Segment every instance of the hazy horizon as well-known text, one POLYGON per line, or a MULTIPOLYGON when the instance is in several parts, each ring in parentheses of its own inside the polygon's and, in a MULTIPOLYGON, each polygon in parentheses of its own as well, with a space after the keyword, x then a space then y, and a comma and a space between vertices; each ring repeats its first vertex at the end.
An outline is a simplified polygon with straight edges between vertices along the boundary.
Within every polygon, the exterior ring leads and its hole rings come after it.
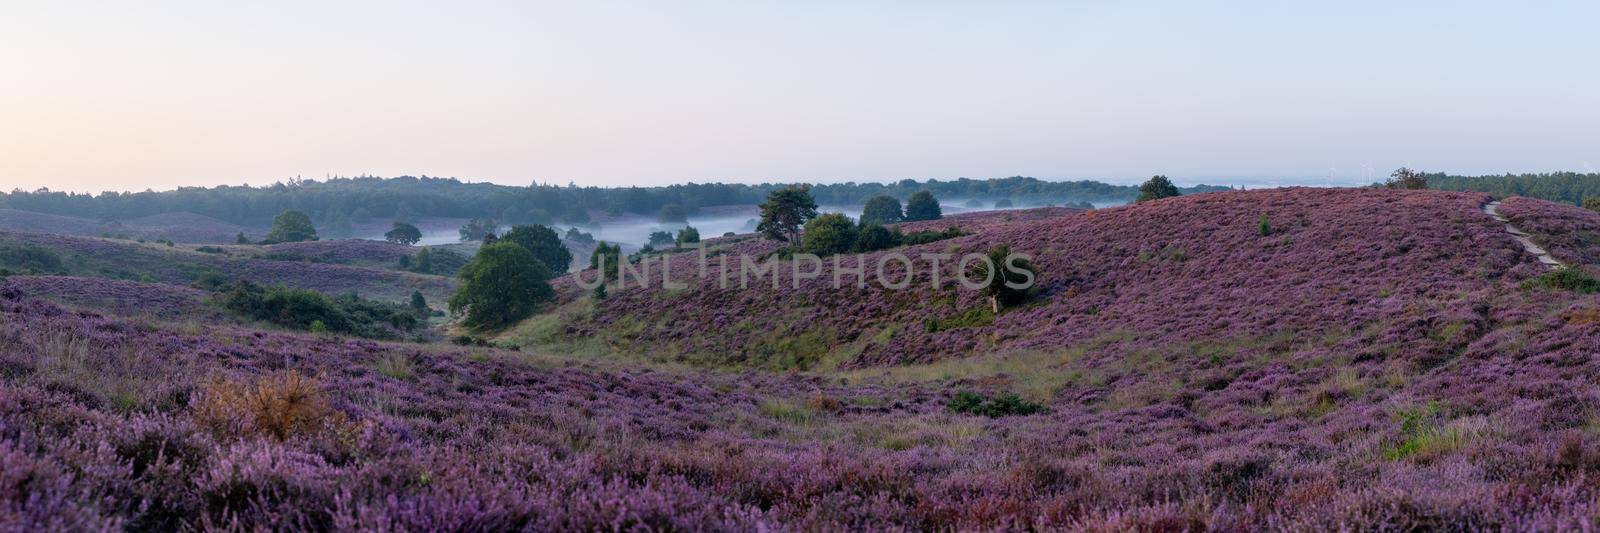
POLYGON ((293 177, 431 175, 505 184, 660 185, 685 182, 878 181, 1024 176, 1130 184, 1161 173, 1184 185, 1366 184, 1401 166, 1467 175, 1592 170, 1600 160, 1600 141, 1590 130, 1600 117, 1590 27, 1600 6, 1573 1, 1521 6, 1482 2, 1291 4, 1240 2, 925 4, 865 3, 454 3, 450 5, 292 2, 258 6, 188 2, 148 6, 15 2, 0 30, 0 190, 47 188, 79 192, 269 183, 293 177))

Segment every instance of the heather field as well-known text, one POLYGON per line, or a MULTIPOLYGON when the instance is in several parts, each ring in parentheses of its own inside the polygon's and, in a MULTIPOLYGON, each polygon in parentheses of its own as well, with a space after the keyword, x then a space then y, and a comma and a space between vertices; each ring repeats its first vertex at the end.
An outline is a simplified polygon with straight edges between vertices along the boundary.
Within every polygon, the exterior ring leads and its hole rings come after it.
MULTIPOLYGON (((484 345, 379 342, 337 335, 269 331, 222 319, 200 328, 173 318, 206 312, 205 293, 172 285, 53 276, 13 276, 0 284, 0 530, 772 530, 1547 530, 1592 528, 1600 512, 1600 300, 1584 287, 1557 284, 1482 208, 1487 195, 1456 192, 1301 188, 1200 194, 1102 210, 1046 209, 966 214, 902 225, 906 232, 960 227, 964 236, 865 255, 867 277, 884 253, 966 253, 1004 244, 1034 257, 1040 288, 1023 304, 994 314, 979 295, 954 285, 955 266, 944 264, 939 285, 921 262, 906 290, 832 285, 832 259, 795 289, 791 273, 739 290, 699 276, 693 253, 670 254, 672 278, 688 288, 615 288, 602 300, 565 278, 555 280, 559 304, 515 326, 477 334, 484 345)), ((1510 197, 1500 211, 1563 260, 1592 269, 1600 217, 1576 207, 1510 197)), ((124 269, 160 273, 161 253, 206 255, 150 245, 14 233, 3 237, 85 254, 127 256, 124 269)), ((380 284, 417 281, 390 270, 227 256, 232 273, 288 280, 338 267, 380 284)), ((709 240, 709 258, 771 255, 775 243, 745 235, 709 240)), ((362 254, 376 246, 338 242, 284 248, 362 254)))

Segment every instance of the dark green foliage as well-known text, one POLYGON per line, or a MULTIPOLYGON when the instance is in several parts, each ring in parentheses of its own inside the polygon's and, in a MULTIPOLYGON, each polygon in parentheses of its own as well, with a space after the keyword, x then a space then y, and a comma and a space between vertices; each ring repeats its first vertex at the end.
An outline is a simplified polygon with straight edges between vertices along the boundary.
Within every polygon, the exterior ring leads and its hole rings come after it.
POLYGON ((460 254, 444 249, 426 247, 419 250, 414 257, 402 257, 400 263, 401 269, 424 274, 454 276, 469 260, 460 254))
POLYGON ((760 205, 761 215, 757 230, 769 239, 793 243, 798 239, 800 228, 817 215, 817 205, 808 188, 796 186, 777 190, 769 194, 766 201, 760 205))
POLYGON ((1420 172, 1405 167, 1401 167, 1392 173, 1390 178, 1384 185, 1391 189, 1419 190, 1428 188, 1428 184, 1426 176, 1420 172))
POLYGON ((465 242, 478 241, 483 240, 494 233, 498 227, 498 223, 490 219, 473 218, 458 231, 461 241, 465 242))
POLYGON ((826 213, 815 218, 805 224, 802 236, 802 247, 806 252, 821 256, 827 256, 851 251, 855 246, 857 235, 856 225, 847 216, 837 213, 826 213))
POLYGON ((1045 407, 1041 404, 1025 400, 1013 393, 1002 393, 992 398, 988 398, 978 393, 967 391, 963 391, 958 393, 947 402, 947 409, 955 413, 978 415, 993 418, 998 418, 1008 416, 1026 416, 1045 412, 1045 407))
POLYGON ((904 236, 898 228, 891 229, 879 224, 863 224, 858 231, 855 247, 855 251, 863 253, 886 249, 900 246, 904 240, 904 236))
POLYGON ((202 253, 226 255, 231 255, 226 249, 216 246, 207 245, 196 248, 196 251, 202 253))
POLYGON ((675 240, 676 247, 682 247, 687 244, 698 243, 702 240, 697 229, 691 226, 689 226, 679 230, 675 240))
POLYGON ((950 226, 946 230, 940 231, 922 231, 905 234, 903 240, 903 245, 920 245, 966 235, 957 226, 950 226))
POLYGON ((240 231, 236 236, 236 244, 251 244, 251 241, 240 231))
POLYGON ((409 245, 414 245, 421 240, 422 235, 419 229, 411 224, 397 221, 392 223, 392 229, 384 234, 386 241, 393 243, 409 245))
POLYGON ((525 248, 549 269, 552 276, 560 276, 568 273, 572 260, 572 254, 563 244, 561 239, 555 231, 543 225, 520 225, 512 228, 499 238, 503 242, 512 242, 525 248))
POLYGON ((1165 175, 1156 175, 1149 179, 1139 187, 1139 194, 1135 202, 1141 202, 1179 196, 1180 192, 1165 175))
POLYGON ((1600 281, 1582 267, 1564 267, 1524 282, 1524 287, 1537 287, 1556 290, 1563 290, 1586 294, 1594 293, 1600 290, 1600 281))
POLYGON ((63 262, 57 253, 49 249, 32 244, 0 244, 0 264, 12 270, 20 272, 51 273, 63 272, 63 262))
POLYGON ((994 209, 1007 209, 1013 207, 1013 202, 1008 198, 1002 198, 994 203, 994 209))
POLYGON ((590 224, 592 220, 587 210, 579 205, 574 204, 569 206, 567 210, 563 212, 561 219, 565 223, 573 225, 585 225, 590 224))
POLYGON ((592 292, 594 299, 599 300, 605 300, 608 295, 603 283, 596 286, 592 292))
POLYGON ((596 242, 592 234, 580 231, 575 227, 569 229, 565 234, 564 239, 580 245, 588 245, 593 244, 596 242))
POLYGON ((265 240, 272 243, 300 242, 317 240, 318 236, 310 218, 305 212, 297 210, 288 210, 279 214, 274 218, 271 230, 265 240))
POLYGON ((658 216, 658 221, 664 223, 682 223, 687 222, 687 212, 681 205, 675 204, 668 204, 661 207, 658 216))
POLYGON ((622 259, 622 255, 620 245, 609 245, 602 240, 591 254, 589 268, 594 269, 600 268, 603 261, 603 273, 605 279, 616 279, 618 272, 619 264, 622 259))
POLYGON ((548 283, 551 276, 547 267, 521 246, 506 241, 483 246, 477 254, 460 272, 461 285, 448 302, 451 313, 465 313, 464 326, 481 329, 491 329, 507 326, 530 316, 556 295, 548 283))
POLYGON ((992 249, 987 255, 989 262, 978 262, 972 266, 972 271, 968 279, 979 280, 987 278, 988 282, 982 292, 990 298, 993 312, 997 314, 1005 307, 1013 306, 1026 300, 1036 279, 1036 271, 1029 262, 1020 258, 1010 258, 1011 252, 1008 246, 1002 245, 992 249), (993 274, 989 273, 991 263, 993 267, 993 274))
POLYGON ((892 196, 880 195, 869 199, 864 206, 860 221, 862 225, 875 224, 890 224, 900 222, 905 216, 900 201, 892 196))
POLYGON ((214 292, 224 290, 230 286, 230 282, 227 277, 215 270, 211 269, 206 269, 197 274, 191 286, 204 290, 214 292))
POLYGON ((924 320, 924 331, 930 333, 957 329, 990 326, 993 322, 994 314, 989 309, 981 308, 969 309, 951 317, 939 318, 928 318, 924 320))
POLYGON ((1589 210, 1600 212, 1600 197, 1585 197, 1582 202, 1582 207, 1589 210))
POLYGON ((242 281, 217 297, 226 309, 245 317, 268 322, 289 328, 309 331, 318 324, 327 331, 345 333, 369 338, 397 339, 422 327, 422 322, 414 311, 402 306, 362 299, 353 294, 332 298, 317 291, 279 287, 263 287, 242 281))
POLYGON ((904 221, 915 221, 936 220, 942 218, 942 210, 937 200, 930 191, 922 190, 911 195, 907 202, 904 215, 904 221))
POLYGON ((1258 223, 1258 233, 1262 236, 1269 236, 1272 232, 1269 219, 1267 215, 1264 214, 1260 216, 1258 223))
POLYGON ((675 241, 674 236, 670 233, 666 231, 653 231, 648 236, 648 245, 652 247, 673 244, 675 241))
POLYGON ((410 307, 415 311, 423 315, 429 313, 429 308, 425 298, 420 291, 414 291, 410 298, 410 307))

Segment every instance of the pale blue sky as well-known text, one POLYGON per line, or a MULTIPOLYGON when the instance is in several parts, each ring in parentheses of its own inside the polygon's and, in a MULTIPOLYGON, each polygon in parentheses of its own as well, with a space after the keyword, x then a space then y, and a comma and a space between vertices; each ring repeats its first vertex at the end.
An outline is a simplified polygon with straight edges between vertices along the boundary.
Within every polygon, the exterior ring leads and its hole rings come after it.
POLYGON ((1598 2, 970 2, 271 2, 53 2, 0 0, 0 187, 98 191, 272 181, 292 176, 430 174, 521 185, 533 180, 603 185, 782 180, 826 181, 1009 176, 1132 182, 1158 172, 1186 181, 1368 182, 1400 165, 1459 173, 1585 170, 1600 164, 1600 47, 1598 2))

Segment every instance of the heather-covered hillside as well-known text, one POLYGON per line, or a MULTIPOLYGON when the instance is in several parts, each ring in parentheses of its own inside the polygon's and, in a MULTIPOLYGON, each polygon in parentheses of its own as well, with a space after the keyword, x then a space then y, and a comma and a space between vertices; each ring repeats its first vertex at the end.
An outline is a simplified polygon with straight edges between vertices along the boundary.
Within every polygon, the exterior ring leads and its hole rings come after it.
POLYGON ((188 285, 207 272, 216 272, 227 282, 246 281, 263 285, 281 285, 315 290, 330 294, 356 292, 364 297, 394 301, 405 301, 413 291, 421 291, 430 302, 443 302, 454 289, 454 282, 451 278, 402 272, 387 268, 365 267, 307 261, 263 259, 229 253, 222 247, 208 247, 206 252, 154 243, 139 243, 115 239, 67 236, 38 233, 0 232, 0 246, 33 246, 48 250, 61 260, 61 273, 77 276, 105 277, 184 285, 188 285))
POLYGON ((124 220, 96 220, 71 216, 10 209, 0 209, 0 231, 36 232, 82 236, 117 236, 131 239, 166 240, 183 243, 233 243, 239 233, 255 236, 257 231, 202 215, 181 212, 163 213, 124 220))
MULTIPOLYGON (((1353 342, 1411 342, 1418 334, 1401 317, 1409 313, 1434 326, 1456 320, 1480 323, 1487 317, 1461 303, 1460 295, 1487 291, 1541 271, 1479 206, 1488 199, 1483 194, 1363 189, 1284 189, 1206 194, 1085 212, 1066 210, 989 213, 910 225, 907 230, 962 226, 972 235, 865 255, 868 280, 876 279, 878 259, 887 253, 980 253, 1002 244, 1031 256, 1040 273, 1039 294, 1027 305, 991 317, 980 294, 956 285, 954 260, 945 258, 939 286, 933 286, 927 263, 917 262, 914 280, 906 290, 886 290, 876 281, 857 289, 854 274, 844 274, 845 287, 834 289, 833 261, 824 261, 819 278, 803 280, 795 290, 787 265, 778 289, 767 279, 740 290, 737 278, 725 289, 714 279, 692 281, 688 290, 667 291, 655 288, 615 290, 589 312, 568 314, 577 333, 622 345, 644 343, 659 357, 725 363, 810 367, 835 363, 845 366, 923 363, 975 353, 1062 349, 1113 336, 1120 339, 1113 351, 1202 341, 1239 342, 1282 334, 1353 342)), ((725 257, 757 256, 776 247, 769 241, 747 240, 723 249, 725 257)), ((676 256, 672 273, 678 281, 698 275, 698 257, 676 256)), ((891 261, 887 279, 902 279, 902 266, 891 261)))
MULTIPOLYGON (((1543 273, 1478 207, 1481 196, 1427 192, 1291 190, 1197 196, 1090 213, 1011 214, 952 219, 976 234, 930 246, 970 248, 1001 240, 1056 249, 1038 256, 1053 291, 968 335, 979 347, 963 354, 935 350, 926 365, 868 350, 851 362, 873 368, 835 372, 715 371, 649 363, 658 345, 616 343, 639 357, 584 363, 530 346, 522 351, 399 344, 218 326, 203 330, 67 310, 37 298, 53 281, 34 277, 0 290, 0 528, 6 529, 771 530, 922 530, 1567 529, 1591 526, 1600 498, 1591 481, 1600 475, 1600 362, 1600 298, 1523 282, 1543 273), (1078 314, 1075 297, 1101 309, 1078 314)), ((593 311, 595 324, 643 295, 619 294, 593 311)), ((720 313, 759 312, 742 298, 729 298, 720 313)), ((898 314, 856 314, 870 329, 898 314)), ((691 312, 664 300, 658 313, 691 312)), ((1579 216, 1573 231, 1600 229, 1579 216)), ((638 327, 638 339, 656 339, 660 332, 638 327)))

